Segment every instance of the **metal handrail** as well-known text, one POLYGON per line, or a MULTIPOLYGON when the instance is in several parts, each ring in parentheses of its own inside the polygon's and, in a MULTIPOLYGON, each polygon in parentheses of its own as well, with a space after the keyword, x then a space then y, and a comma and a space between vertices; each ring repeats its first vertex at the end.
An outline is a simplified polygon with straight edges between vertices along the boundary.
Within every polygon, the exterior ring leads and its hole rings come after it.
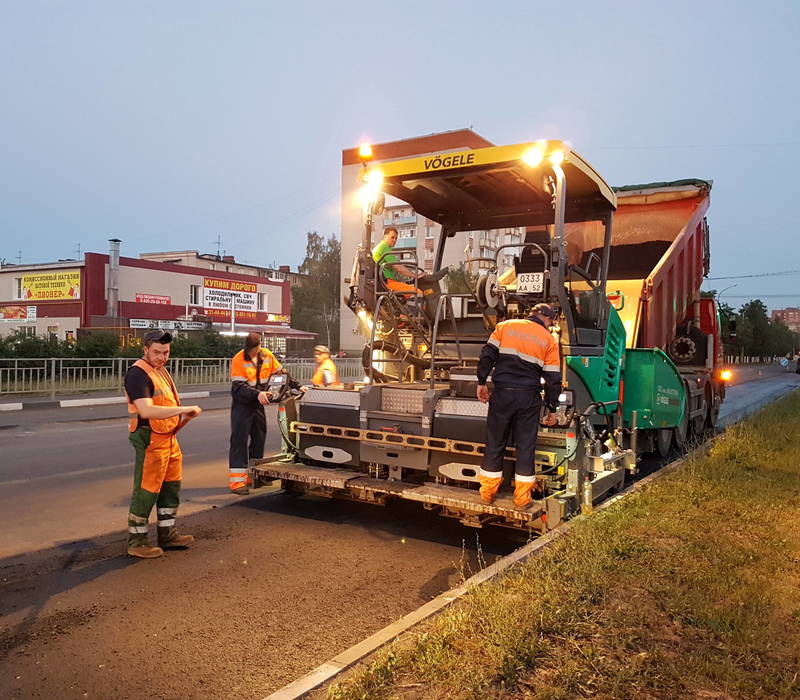
MULTIPOLYGON (((418 264, 418 258, 416 250, 400 251, 396 248, 381 255, 375 263, 375 270, 373 282, 376 296, 386 296, 389 292, 396 293, 393 289, 383 292, 378 292, 378 275, 383 274, 381 264, 386 257, 397 253, 400 257, 399 264, 404 260, 403 256, 406 255, 412 256, 406 261, 413 262, 417 270, 421 269, 418 264)), ((414 276, 414 281, 415 295, 419 297, 418 276, 414 276)), ((383 285, 388 289, 388 284, 383 285)), ((386 279, 384 274, 384 281, 386 279)))
POLYGON ((459 363, 463 363, 463 357, 461 352, 459 335, 455 321, 451 298, 449 294, 445 294, 440 296, 437 304, 431 341, 431 358, 430 381, 430 388, 433 389, 435 384, 436 352, 438 341, 438 333, 439 321, 444 302, 447 300, 451 323, 453 327, 453 331, 458 355, 459 363))

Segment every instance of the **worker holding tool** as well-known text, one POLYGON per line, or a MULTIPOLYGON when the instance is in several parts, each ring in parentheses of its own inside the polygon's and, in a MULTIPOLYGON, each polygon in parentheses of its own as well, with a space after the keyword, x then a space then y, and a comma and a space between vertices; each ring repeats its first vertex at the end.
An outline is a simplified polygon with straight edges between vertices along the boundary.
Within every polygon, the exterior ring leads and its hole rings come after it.
POLYGON ((182 455, 176 434, 189 420, 199 415, 202 410, 199 406, 181 406, 179 396, 172 378, 165 367, 170 351, 171 333, 156 330, 146 333, 143 343, 143 357, 135 362, 126 373, 124 381, 130 415, 129 437, 136 454, 133 491, 128 516, 128 555, 140 558, 154 558, 162 556, 164 549, 186 548, 194 542, 194 536, 178 534, 175 524, 182 474, 182 455), (148 523, 150 512, 155 504, 157 511, 157 546, 150 546, 148 539, 148 523))
POLYGON ((331 357, 330 349, 324 345, 318 345, 314 347, 314 358, 317 364, 316 369, 311 380, 312 385, 320 387, 341 387, 342 385, 339 379, 337 368, 331 357))
MULTIPOLYGON (((231 392, 232 396, 230 445, 229 454, 229 484, 231 492, 241 495, 247 495, 251 484, 247 472, 248 459, 263 457, 267 431, 265 408, 274 397, 268 389, 268 381, 273 374, 285 371, 278 360, 269 349, 261 347, 261 336, 254 332, 246 335, 244 348, 233 357, 231 363, 231 392)), ((289 378, 287 383, 291 387, 300 389, 299 384, 289 378)))
POLYGON ((555 425, 558 398, 561 388, 561 377, 558 345, 548 329, 555 314, 548 304, 536 304, 528 319, 511 319, 498 324, 481 352, 477 370, 478 383, 477 398, 484 403, 489 402, 486 428, 485 451, 479 475, 481 501, 492 504, 502 482, 505 451, 513 431, 516 452, 514 504, 523 510, 532 504, 531 492, 534 481, 534 458, 542 401, 541 393, 543 380, 547 413, 542 422, 547 426, 555 425), (486 382, 493 369, 493 389, 490 396, 486 382))

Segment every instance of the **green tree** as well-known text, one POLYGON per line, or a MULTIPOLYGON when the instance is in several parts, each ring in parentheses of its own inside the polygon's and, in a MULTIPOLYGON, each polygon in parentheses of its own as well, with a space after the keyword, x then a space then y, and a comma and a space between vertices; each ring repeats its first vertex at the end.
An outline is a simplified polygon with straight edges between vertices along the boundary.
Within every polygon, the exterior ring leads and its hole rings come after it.
POLYGON ((737 333, 740 343, 742 354, 752 356, 765 356, 771 354, 768 347, 770 330, 770 323, 767 313, 767 307, 761 300, 757 299, 748 302, 739 309, 739 318, 737 333))
POLYGON ((299 267, 299 272, 308 276, 302 284, 292 286, 291 320, 294 327, 317 334, 317 339, 335 351, 339 346, 340 274, 341 247, 338 239, 332 236, 326 239, 315 231, 307 233, 306 254, 303 262, 299 267))
POLYGON ((478 275, 468 270, 462 261, 458 267, 451 266, 448 271, 447 278, 447 291, 450 293, 470 293, 475 291, 475 286, 477 281, 478 275))
POLYGON ((116 355, 120 348, 120 339, 118 335, 110 332, 93 332, 88 333, 78 340, 75 350, 75 356, 86 358, 93 357, 111 357, 116 355))

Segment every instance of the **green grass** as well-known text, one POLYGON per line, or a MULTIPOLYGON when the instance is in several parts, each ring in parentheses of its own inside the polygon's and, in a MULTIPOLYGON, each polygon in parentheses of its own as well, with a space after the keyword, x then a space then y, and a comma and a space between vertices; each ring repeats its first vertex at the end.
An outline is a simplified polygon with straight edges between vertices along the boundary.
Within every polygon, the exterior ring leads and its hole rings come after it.
POLYGON ((795 393, 745 422, 728 429, 706 457, 690 456, 684 467, 604 511, 576 520, 574 529, 551 548, 502 577, 473 589, 463 600, 381 652, 367 664, 327 691, 328 700, 396 698, 711 698, 800 698, 800 393, 795 393))

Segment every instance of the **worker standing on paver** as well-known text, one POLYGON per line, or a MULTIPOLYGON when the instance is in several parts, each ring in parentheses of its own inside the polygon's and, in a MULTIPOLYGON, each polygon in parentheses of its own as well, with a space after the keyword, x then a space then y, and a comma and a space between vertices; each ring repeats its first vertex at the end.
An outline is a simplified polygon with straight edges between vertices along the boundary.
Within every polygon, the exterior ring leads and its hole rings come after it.
POLYGON ((231 430, 229 456, 229 487, 232 492, 241 495, 249 494, 249 484, 247 470, 249 458, 259 458, 263 457, 267 431, 265 409, 273 395, 267 390, 267 383, 271 375, 282 370, 281 364, 269 349, 261 347, 261 337, 257 332, 246 335, 244 348, 233 357, 231 363, 232 400, 231 415, 231 430))
POLYGON ((125 387, 130 415, 129 438, 134 447, 136 455, 133 490, 128 517, 128 554, 140 558, 154 558, 162 556, 165 548, 186 548, 194 542, 194 536, 177 534, 175 522, 182 476, 182 456, 176 433, 186 422, 202 413, 199 406, 181 406, 179 396, 172 378, 165 367, 170 352, 171 334, 159 330, 148 332, 144 338, 143 356, 130 367, 125 376, 125 387), (157 510, 157 546, 150 546, 148 539, 148 520, 154 504, 157 510))
POLYGON ((492 504, 502 482, 504 454, 512 432, 516 449, 514 503, 519 508, 527 508, 532 504, 531 492, 534 481, 534 458, 542 402, 541 393, 544 378, 545 404, 548 411, 543 421, 544 425, 553 425, 561 386, 559 347, 548 329, 555 312, 546 304, 537 304, 528 319, 511 319, 498 324, 482 350, 477 370, 478 383, 477 396, 480 401, 489 403, 486 427, 485 451, 479 475, 481 501, 492 504), (493 389, 490 397, 486 382, 493 368, 493 389))
POLYGON ((339 379, 338 372, 335 364, 331 357, 330 349, 324 345, 318 345, 314 347, 314 358, 317 364, 316 369, 312 377, 311 382, 314 386, 323 387, 341 387, 342 385, 339 379))

